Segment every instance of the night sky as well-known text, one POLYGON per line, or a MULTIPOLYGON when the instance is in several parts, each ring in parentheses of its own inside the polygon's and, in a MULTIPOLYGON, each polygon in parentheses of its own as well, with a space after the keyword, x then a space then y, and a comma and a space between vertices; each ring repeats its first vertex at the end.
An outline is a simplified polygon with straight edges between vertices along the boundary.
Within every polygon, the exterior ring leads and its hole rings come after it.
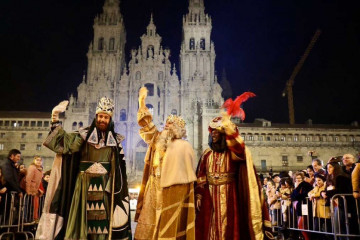
MULTIPOLYGON (((285 84, 318 27, 323 31, 295 81, 294 90, 295 115, 296 123, 303 123, 308 119, 312 119, 314 123, 349 124, 353 121, 360 121, 359 101, 360 97, 360 26, 358 1, 304 0, 205 0, 206 12, 210 14, 213 20, 212 39, 215 45, 217 70, 219 81, 224 67, 235 97, 245 91, 252 91, 259 96, 245 103, 246 118, 245 122, 251 122, 256 118, 264 118, 275 122, 288 123, 287 99, 281 96, 285 84)), ((87 69, 87 53, 89 44, 93 37, 92 25, 95 15, 101 13, 104 0, 0 0, 0 110, 37 111, 51 111, 52 107, 72 93, 76 94, 76 89, 82 80, 83 71, 87 69)), ((130 49, 139 46, 140 38, 149 22, 151 12, 153 12, 158 34, 162 37, 162 46, 171 48, 171 61, 179 68, 179 57, 182 28, 182 16, 187 13, 188 0, 121 0, 121 11, 124 17, 127 34, 126 57, 128 63, 130 49)))

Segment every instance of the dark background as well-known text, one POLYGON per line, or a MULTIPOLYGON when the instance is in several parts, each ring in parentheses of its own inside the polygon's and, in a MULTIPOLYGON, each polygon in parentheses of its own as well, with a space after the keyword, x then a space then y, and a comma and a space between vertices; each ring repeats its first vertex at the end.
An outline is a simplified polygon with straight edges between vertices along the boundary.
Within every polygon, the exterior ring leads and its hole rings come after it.
MULTIPOLYGON (((311 118, 313 123, 346 124, 360 120, 359 106, 360 74, 360 45, 359 6, 358 1, 302 0, 205 0, 206 12, 210 14, 213 20, 212 38, 217 56, 216 65, 219 82, 224 68, 231 86, 234 97, 245 91, 254 91, 258 96, 245 103, 246 122, 251 122, 256 118, 263 118, 276 122, 288 122, 287 99, 281 97, 285 84, 318 27, 323 31, 295 81, 294 90, 295 116, 297 123, 302 123, 311 118)), ((72 93, 77 94, 76 88, 81 82, 83 73, 87 68, 87 53, 89 44, 93 37, 92 25, 95 15, 101 13, 104 0, 0 0, 0 110, 33 111, 49 111, 60 101, 67 98, 72 93)), ((179 68, 179 57, 182 29, 182 16, 187 13, 188 0, 121 0, 121 8, 127 33, 126 56, 128 62, 130 49, 140 45, 140 36, 144 33, 149 22, 151 12, 153 12, 157 31, 163 40, 162 45, 171 49, 171 61, 179 68)))

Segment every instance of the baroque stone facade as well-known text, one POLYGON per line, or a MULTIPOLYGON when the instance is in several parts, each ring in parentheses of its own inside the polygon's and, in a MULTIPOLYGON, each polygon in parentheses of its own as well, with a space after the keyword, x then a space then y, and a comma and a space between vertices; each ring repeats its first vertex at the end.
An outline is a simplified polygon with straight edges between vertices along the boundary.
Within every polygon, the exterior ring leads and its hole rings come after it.
POLYGON ((157 32, 152 14, 145 32, 141 37, 141 45, 136 49, 131 50, 131 56, 127 65, 124 60, 125 52, 126 33, 119 7, 119 0, 105 0, 102 14, 96 17, 94 23, 94 39, 90 44, 88 54, 88 70, 77 90, 77 97, 71 95, 69 107, 65 114, 64 126, 66 130, 75 130, 79 127, 89 125, 94 120, 96 103, 103 96, 107 96, 115 100, 115 112, 113 118, 117 131, 126 137, 124 145, 128 168, 132 172, 132 176, 141 176, 143 168, 145 152, 147 147, 138 134, 139 127, 136 120, 138 105, 138 91, 141 86, 146 86, 149 90, 147 105, 154 117, 154 123, 161 129, 169 114, 181 115, 187 121, 187 131, 188 139, 193 145, 199 155, 207 141, 207 126, 210 119, 216 116, 223 101, 221 94, 222 90, 217 81, 217 77, 215 73, 215 53, 214 44, 211 40, 212 21, 209 15, 205 13, 204 0, 189 0, 189 11, 183 18, 183 38, 181 43, 180 60, 180 75, 178 75, 175 65, 169 61, 170 50, 162 48, 161 37, 157 32))

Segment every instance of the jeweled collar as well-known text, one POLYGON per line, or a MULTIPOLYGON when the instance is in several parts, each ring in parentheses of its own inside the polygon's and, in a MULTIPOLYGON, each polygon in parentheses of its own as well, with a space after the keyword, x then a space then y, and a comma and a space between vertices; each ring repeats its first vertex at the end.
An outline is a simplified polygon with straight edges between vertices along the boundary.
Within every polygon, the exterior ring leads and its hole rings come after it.
MULTIPOLYGON (((108 134, 106 144, 104 138, 99 139, 97 128, 95 127, 89 137, 87 141, 90 144, 96 147, 97 148, 101 148, 109 146, 117 146, 117 143, 111 131, 108 132, 108 134)), ((83 128, 84 129, 79 129, 80 136, 85 140, 86 140, 87 132, 88 134, 89 129, 83 128)))

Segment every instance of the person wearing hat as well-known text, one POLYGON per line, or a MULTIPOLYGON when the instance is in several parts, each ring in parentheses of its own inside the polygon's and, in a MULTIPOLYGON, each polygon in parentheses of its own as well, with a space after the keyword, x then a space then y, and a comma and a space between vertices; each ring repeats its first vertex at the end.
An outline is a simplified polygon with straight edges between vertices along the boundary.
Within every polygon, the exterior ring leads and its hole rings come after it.
POLYGON ((257 178, 250 151, 246 146, 235 124, 231 122, 230 117, 227 112, 223 112, 221 117, 214 118, 209 124, 209 148, 204 151, 199 162, 197 170, 197 185, 195 191, 197 214, 195 226, 196 226, 196 239, 265 239, 272 236, 271 231, 264 231, 264 227, 271 227, 267 208, 261 190, 261 185, 257 178))
POLYGON ((59 121, 59 114, 65 111, 69 101, 63 101, 52 110, 51 130, 43 145, 56 153, 47 190, 43 211, 36 234, 36 239, 131 239, 129 200, 125 162, 123 149, 121 143, 125 139, 122 135, 115 133, 112 119, 114 108, 113 100, 103 96, 98 103, 96 110, 96 115, 91 125, 76 132, 68 133, 63 129, 59 121))
POLYGON ((145 162, 142 183, 139 195, 135 219, 137 223, 136 229, 134 235, 135 239, 180 239, 195 240, 195 217, 194 194, 194 184, 196 180, 195 170, 196 166, 196 162, 194 150, 189 142, 183 139, 186 133, 185 122, 180 116, 172 115, 168 116, 165 126, 163 131, 159 131, 152 121, 153 117, 146 105, 145 100, 147 96, 147 87, 142 87, 139 92, 139 108, 137 118, 140 128, 140 136, 149 146, 144 161, 145 162))

